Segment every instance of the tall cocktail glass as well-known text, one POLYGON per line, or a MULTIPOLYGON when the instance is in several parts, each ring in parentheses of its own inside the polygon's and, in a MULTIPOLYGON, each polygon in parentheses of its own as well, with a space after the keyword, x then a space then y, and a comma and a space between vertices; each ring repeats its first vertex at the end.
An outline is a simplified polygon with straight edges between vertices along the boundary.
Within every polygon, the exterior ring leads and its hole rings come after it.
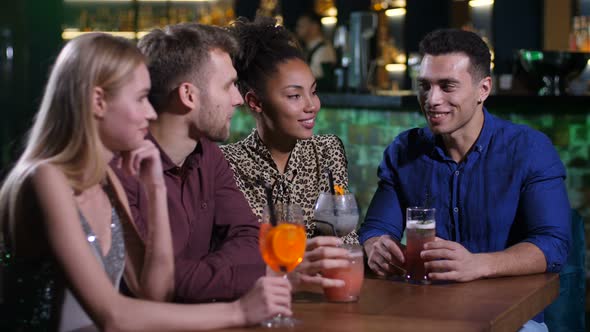
MULTIPOLYGON (((277 223, 274 227, 271 222, 271 209, 267 208, 264 210, 262 223, 260 228, 259 245, 262 257, 266 264, 274 271, 287 277, 287 273, 292 271, 303 259, 306 247, 306 233, 303 218, 302 210, 298 205, 292 204, 275 204, 272 210, 277 223)), ((269 328, 284 327, 293 327, 296 322, 293 318, 278 315, 260 324, 269 328)))
POLYGON ((420 256, 424 246, 428 242, 434 241, 436 232, 435 209, 433 208, 407 207, 406 222, 406 253, 405 257, 406 261, 406 279, 411 282, 416 283, 426 284, 430 283, 427 272, 424 266, 425 261, 420 256))

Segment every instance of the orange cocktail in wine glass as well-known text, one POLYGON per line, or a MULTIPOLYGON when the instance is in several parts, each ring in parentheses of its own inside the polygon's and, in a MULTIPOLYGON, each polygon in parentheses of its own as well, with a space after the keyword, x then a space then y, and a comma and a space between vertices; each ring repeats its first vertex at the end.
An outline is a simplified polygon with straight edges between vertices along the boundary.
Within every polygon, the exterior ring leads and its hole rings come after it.
MULTIPOLYGON (((263 222, 260 229, 259 245, 262 256, 267 265, 275 272, 283 274, 285 278, 288 272, 293 271, 298 264, 302 262, 305 253, 306 245, 306 235, 302 210, 298 205, 292 204, 275 204, 272 209, 266 208, 263 215, 263 222), (274 217, 270 216, 274 211, 274 217), (275 219, 271 223, 271 218, 275 219)), ((262 323, 264 327, 292 327, 296 321, 289 317, 278 315, 262 323)))

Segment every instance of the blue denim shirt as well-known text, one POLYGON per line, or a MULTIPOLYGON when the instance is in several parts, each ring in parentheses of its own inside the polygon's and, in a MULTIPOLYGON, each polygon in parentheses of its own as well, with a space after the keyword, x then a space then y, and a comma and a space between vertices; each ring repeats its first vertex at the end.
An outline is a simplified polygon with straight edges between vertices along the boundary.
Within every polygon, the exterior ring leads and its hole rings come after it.
POLYGON ((401 239, 405 226, 405 211, 407 206, 430 206, 436 208, 436 232, 438 237, 457 242, 473 253, 501 251, 519 242, 529 242, 535 245, 544 253, 547 264, 547 272, 558 272, 567 259, 570 236, 569 214, 570 210, 565 184, 565 169, 549 139, 545 135, 526 126, 514 124, 491 115, 484 109, 484 125, 479 137, 463 162, 456 163, 446 153, 440 137, 435 137, 428 128, 408 130, 399 135, 387 148, 378 170, 379 184, 360 230, 361 243, 372 237, 388 234, 397 239, 401 239))

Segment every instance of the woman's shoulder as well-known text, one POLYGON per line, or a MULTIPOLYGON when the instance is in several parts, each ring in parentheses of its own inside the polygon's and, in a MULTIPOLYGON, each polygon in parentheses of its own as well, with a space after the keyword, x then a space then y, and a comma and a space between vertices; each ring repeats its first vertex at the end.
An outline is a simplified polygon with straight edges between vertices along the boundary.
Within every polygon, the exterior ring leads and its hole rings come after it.
POLYGON ((39 177, 44 176, 54 176, 60 179, 65 179, 65 175, 61 169, 57 166, 47 161, 42 161, 44 162, 39 162, 28 166, 31 176, 35 176, 39 177))
POLYGON ((317 149, 322 150, 343 150, 344 148, 342 140, 337 136, 333 134, 325 134, 321 135, 313 135, 309 141, 312 145, 316 146, 317 149))
MULTIPOLYGON (((329 134, 331 135, 314 135, 311 139, 307 140, 310 147, 318 161, 324 166, 337 164, 340 165, 347 165, 347 159, 343 144, 338 136, 329 134)), ((306 151, 310 151, 309 147, 306 151)))
POLYGON ((231 153, 233 153, 240 148, 240 141, 237 142, 220 145, 219 147, 224 154, 231 153))
POLYGON ((70 199, 73 199, 74 189, 70 181, 62 169, 58 166, 49 162, 42 162, 37 165, 31 170, 31 174, 28 178, 40 204, 43 202, 49 206, 62 206, 59 204, 71 204, 70 199))
POLYGON ((37 232, 47 222, 49 214, 61 214, 68 210, 66 201, 72 197, 72 190, 63 171, 57 165, 46 162, 23 162, 15 166, 7 181, 6 193, 17 197, 16 202, 10 203, 3 199, 3 203, 10 207, 12 214, 3 216, 9 223, 15 247, 26 257, 41 257, 47 255, 47 240, 43 232, 37 232))
POLYGON ((58 179, 63 178, 63 173, 55 166, 46 162, 27 162, 19 161, 8 174, 2 187, 2 192, 14 190, 14 188, 18 186, 20 191, 23 185, 29 185, 37 181, 58 179))
POLYGON ((247 154, 244 146, 244 140, 220 146, 222 152, 225 157, 231 164, 238 163, 246 158, 247 154))
POLYGON ((62 169, 55 165, 46 161, 33 164, 26 166, 22 165, 28 169, 23 170, 23 183, 29 182, 35 186, 38 185, 54 185, 59 186, 60 189, 64 187, 64 186, 69 188, 69 184, 67 178, 62 169))
POLYGON ((333 134, 316 134, 318 135, 313 135, 311 138, 312 141, 326 143, 341 144, 342 142, 340 138, 337 135, 333 134))

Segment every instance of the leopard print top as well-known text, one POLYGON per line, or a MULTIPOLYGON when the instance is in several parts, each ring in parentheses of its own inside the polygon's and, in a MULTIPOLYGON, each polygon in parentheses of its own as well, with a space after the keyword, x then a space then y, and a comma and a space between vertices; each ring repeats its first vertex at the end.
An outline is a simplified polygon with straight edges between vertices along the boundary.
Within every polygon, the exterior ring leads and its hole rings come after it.
MULTIPOLYGON (((308 238, 318 235, 313 217, 313 212, 315 204, 320 192, 328 192, 329 188, 327 172, 325 170, 329 168, 333 172, 334 184, 348 188, 347 161, 343 145, 340 139, 334 135, 315 135, 305 140, 298 140, 291 154, 284 173, 280 173, 269 151, 260 138, 255 128, 250 135, 241 141, 220 147, 234 172, 234 176, 239 187, 247 199, 253 212, 262 220, 263 210, 267 203, 263 182, 271 185, 275 202, 290 203, 298 204, 302 208, 308 238)), ((346 243, 358 243, 358 237, 355 230, 341 239, 346 243)))

